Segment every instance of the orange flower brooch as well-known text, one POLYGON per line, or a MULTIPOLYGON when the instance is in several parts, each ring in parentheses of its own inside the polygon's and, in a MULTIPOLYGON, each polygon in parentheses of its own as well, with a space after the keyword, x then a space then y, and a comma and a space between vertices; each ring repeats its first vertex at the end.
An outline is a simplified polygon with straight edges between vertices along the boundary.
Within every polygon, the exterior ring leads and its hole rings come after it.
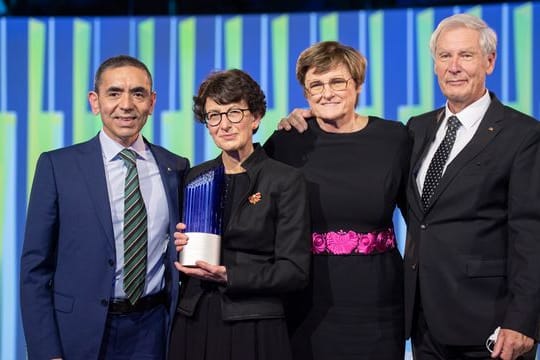
POLYGON ((260 192, 258 192, 248 197, 248 201, 252 204, 256 204, 260 201, 262 197, 260 192))

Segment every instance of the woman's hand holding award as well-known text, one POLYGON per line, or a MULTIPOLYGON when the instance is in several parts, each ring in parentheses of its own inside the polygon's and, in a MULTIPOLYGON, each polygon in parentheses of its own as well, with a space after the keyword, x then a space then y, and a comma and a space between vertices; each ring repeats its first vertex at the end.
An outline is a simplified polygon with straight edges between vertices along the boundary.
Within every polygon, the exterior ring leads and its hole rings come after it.
POLYGON ((201 260, 205 261, 211 264, 220 265, 221 239, 221 227, 222 219, 221 198, 224 179, 224 172, 223 167, 218 167, 201 174, 187 184, 185 189, 184 202, 183 221, 187 226, 186 231, 189 241, 184 247, 179 256, 179 263, 185 266, 196 266, 196 261, 201 260))

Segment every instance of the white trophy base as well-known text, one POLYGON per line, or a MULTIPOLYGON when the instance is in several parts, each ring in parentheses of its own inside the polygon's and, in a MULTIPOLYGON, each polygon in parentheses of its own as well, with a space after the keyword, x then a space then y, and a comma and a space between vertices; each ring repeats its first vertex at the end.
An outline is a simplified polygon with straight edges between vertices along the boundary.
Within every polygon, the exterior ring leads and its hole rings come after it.
POLYGON ((196 232, 187 232, 185 233, 188 237, 188 243, 179 254, 179 262, 185 266, 196 266, 195 261, 202 260, 214 265, 220 265, 221 236, 215 234, 196 232))

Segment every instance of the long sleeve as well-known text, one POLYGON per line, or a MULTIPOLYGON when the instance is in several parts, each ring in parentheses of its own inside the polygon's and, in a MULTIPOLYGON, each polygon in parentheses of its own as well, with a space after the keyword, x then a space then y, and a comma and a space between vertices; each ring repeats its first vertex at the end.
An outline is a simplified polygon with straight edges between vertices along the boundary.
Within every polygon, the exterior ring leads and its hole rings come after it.
POLYGON ((23 323, 28 349, 29 359, 48 359, 62 356, 61 344, 54 312, 52 285, 55 269, 59 222, 58 213, 58 206, 55 176, 50 158, 46 154, 42 154, 38 160, 28 208, 24 242, 21 259, 20 285, 21 295, 21 304, 23 323))
POLYGON ((536 337, 536 329, 540 312, 540 189, 540 125, 523 140, 515 158, 510 173, 508 199, 508 216, 509 232, 507 265, 509 270, 508 275, 508 288, 511 295, 502 327, 513 329, 532 337, 536 337))
POLYGON ((279 187, 275 192, 276 198, 271 200, 276 202, 270 207, 276 210, 275 215, 267 214, 275 217, 274 240, 270 239, 274 245, 274 261, 257 263, 255 260, 245 264, 238 263, 228 269, 228 276, 227 293, 248 292, 264 292, 283 293, 300 289, 307 285, 309 274, 310 250, 310 237, 309 232, 310 226, 306 184, 299 172, 295 171, 284 177, 286 181, 279 181, 279 187))

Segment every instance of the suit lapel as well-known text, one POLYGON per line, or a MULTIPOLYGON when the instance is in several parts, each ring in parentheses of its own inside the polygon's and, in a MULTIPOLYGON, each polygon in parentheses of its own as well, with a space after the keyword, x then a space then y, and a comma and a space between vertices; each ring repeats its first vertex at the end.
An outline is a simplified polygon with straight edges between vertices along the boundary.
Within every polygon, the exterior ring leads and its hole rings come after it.
MULTIPOLYGON (((178 169, 173 169, 173 164, 169 164, 168 160, 158 148, 152 144, 149 143, 145 140, 151 151, 157 163, 160 173, 161 177, 164 187, 170 211, 169 210, 170 214, 173 214, 173 209, 178 208, 179 200, 178 192, 179 190, 179 185, 177 177, 177 173, 178 169)), ((170 220, 173 221, 179 220, 171 218, 170 220)))
POLYGON ((181 206, 180 202, 181 200, 179 196, 180 191, 179 187, 180 185, 178 176, 179 169, 177 169, 175 164, 171 163, 170 159, 160 148, 155 146, 144 139, 155 159, 160 172, 160 176, 162 181, 168 203, 169 213, 169 226, 171 230, 175 228, 176 223, 180 221, 180 211, 179 207, 181 206))
POLYGON ((502 105, 492 93, 492 98, 491 103, 475 134, 468 144, 464 148, 449 164, 441 179, 430 201, 430 208, 436 204, 437 200, 456 176, 457 176, 461 169, 477 156, 497 135, 503 126, 503 113, 504 109, 502 105))
POLYGON ((82 146, 79 156, 79 166, 86 182, 86 186, 92 202, 96 211, 96 215, 112 248, 115 249, 113 228, 111 214, 110 204, 108 194, 102 151, 98 135, 82 146))

